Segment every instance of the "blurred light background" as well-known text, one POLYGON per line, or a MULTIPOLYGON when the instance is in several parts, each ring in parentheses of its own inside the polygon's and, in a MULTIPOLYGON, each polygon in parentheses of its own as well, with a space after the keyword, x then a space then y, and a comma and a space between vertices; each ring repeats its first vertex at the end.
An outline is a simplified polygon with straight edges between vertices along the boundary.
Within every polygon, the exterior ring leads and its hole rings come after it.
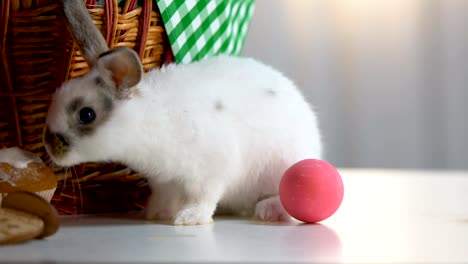
POLYGON ((253 57, 272 65, 283 72, 296 82, 318 113, 325 144, 325 158, 339 167, 364 167, 430 169, 468 169, 468 105, 467 101, 468 79, 468 0, 257 0, 254 16, 244 50, 243 55, 253 57))

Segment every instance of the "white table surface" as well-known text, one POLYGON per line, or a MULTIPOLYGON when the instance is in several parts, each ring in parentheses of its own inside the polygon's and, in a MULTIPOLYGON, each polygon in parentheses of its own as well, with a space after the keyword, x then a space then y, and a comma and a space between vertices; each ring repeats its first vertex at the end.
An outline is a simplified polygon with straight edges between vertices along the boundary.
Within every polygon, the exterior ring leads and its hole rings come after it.
POLYGON ((215 224, 205 226, 177 227, 161 223, 147 222, 135 216, 93 216, 63 217, 63 225, 56 235, 41 241, 33 241, 20 245, 0 247, 0 262, 5 263, 140 263, 179 262, 218 263, 222 262, 237 263, 263 263, 334 262, 351 263, 468 262, 468 172, 445 172, 340 169, 345 188, 344 200, 338 212, 320 224, 267 224, 239 218, 215 218, 215 224))

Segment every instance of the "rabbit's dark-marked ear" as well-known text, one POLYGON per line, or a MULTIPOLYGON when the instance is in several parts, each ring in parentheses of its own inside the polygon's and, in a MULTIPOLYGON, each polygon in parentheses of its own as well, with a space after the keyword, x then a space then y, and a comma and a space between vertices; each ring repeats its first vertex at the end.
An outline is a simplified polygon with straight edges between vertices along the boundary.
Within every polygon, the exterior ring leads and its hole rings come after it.
POLYGON ((80 49, 85 59, 90 66, 94 65, 97 58, 100 54, 109 50, 106 41, 101 33, 94 24, 83 0, 62 0, 63 8, 68 27, 80 49))
POLYGON ((131 93, 133 88, 140 82, 143 74, 143 68, 137 53, 131 49, 123 47, 119 47, 110 50, 100 55, 97 61, 96 65, 100 75, 106 82, 111 82, 116 89, 117 95, 120 98, 128 97, 131 93))

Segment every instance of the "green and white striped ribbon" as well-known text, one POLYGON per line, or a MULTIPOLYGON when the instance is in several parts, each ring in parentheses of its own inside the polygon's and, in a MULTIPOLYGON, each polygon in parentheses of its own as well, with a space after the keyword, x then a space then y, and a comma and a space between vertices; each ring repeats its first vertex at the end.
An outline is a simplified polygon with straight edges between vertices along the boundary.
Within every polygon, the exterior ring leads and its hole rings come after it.
POLYGON ((242 50, 254 10, 255 0, 157 0, 158 5, 176 61, 180 63, 188 63, 219 54, 224 54, 239 55, 242 50))

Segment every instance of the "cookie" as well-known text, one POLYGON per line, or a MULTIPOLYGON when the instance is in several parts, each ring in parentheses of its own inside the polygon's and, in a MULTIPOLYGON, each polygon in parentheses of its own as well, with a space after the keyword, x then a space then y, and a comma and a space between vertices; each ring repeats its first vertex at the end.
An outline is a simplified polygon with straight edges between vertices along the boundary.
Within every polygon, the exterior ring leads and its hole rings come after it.
POLYGON ((9 194, 3 198, 1 208, 7 208, 28 213, 40 218, 44 224, 42 232, 36 238, 41 238, 53 235, 59 228, 60 224, 58 214, 54 207, 47 201, 41 197, 33 193, 29 192, 14 192, 9 194))
POLYGON ((32 239, 42 234, 44 229, 44 221, 40 217, 24 212, 12 209, 6 208, 0 208, 0 244, 10 244, 17 243, 32 239))

